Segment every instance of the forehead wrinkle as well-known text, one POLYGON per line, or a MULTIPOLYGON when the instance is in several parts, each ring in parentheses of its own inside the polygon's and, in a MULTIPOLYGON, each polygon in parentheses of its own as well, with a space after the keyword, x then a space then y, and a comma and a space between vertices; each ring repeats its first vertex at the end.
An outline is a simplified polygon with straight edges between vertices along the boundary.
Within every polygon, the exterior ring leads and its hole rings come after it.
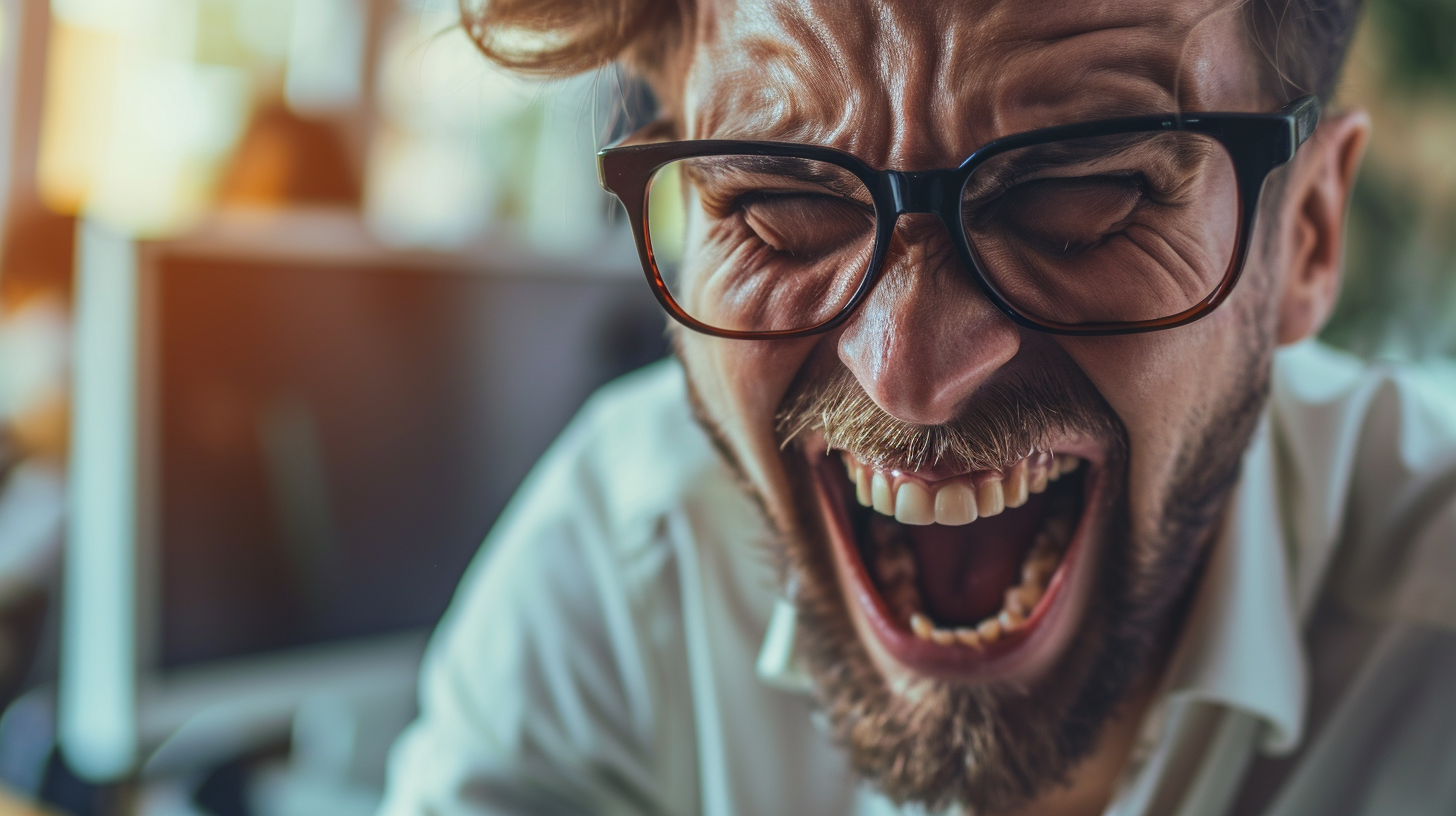
POLYGON ((987 78, 984 60, 957 58, 951 63, 957 85, 982 88, 978 109, 985 112, 973 148, 992 138, 1048 125, 1126 115, 1208 109, 1218 97, 1227 107, 1229 82, 1206 80, 1218 71, 1185 70, 1201 27, 1222 18, 1239 25, 1239 17, 1223 13, 1238 10, 1246 0, 1212 0, 1203 4, 1148 5, 1135 2, 1077 6, 1069 19, 1028 13, 1021 3, 1013 13, 990 18, 993 63, 1002 67, 987 78))
MULTIPOLYGON (((1264 80, 1259 67, 1262 58, 1241 13, 1250 0, 1212 0, 1212 4, 1205 13, 1194 20, 1180 50, 1176 87, 1180 100, 1186 100, 1186 109, 1200 109, 1210 105, 1208 98, 1240 99, 1256 106, 1253 110, 1262 110, 1265 103, 1264 80), (1198 29, 1221 24, 1234 27, 1234 43, 1237 53, 1197 53, 1197 45, 1206 46, 1211 39, 1197 37, 1198 29), (1209 67, 1207 71, 1185 70, 1193 61, 1209 67), (1203 86, 1193 80, 1199 76, 1209 76, 1213 81, 1203 86), (1214 71, 1214 65, 1223 69, 1214 71)), ((1235 103, 1225 102, 1222 106, 1227 107, 1235 103)))
POLYGON ((832 143, 850 129, 867 97, 883 91, 869 66, 853 56, 867 36, 861 21, 850 15, 824 14, 810 2, 798 2, 787 8, 784 3, 761 13, 741 12, 735 21, 746 24, 747 31, 706 50, 704 70, 718 75, 694 110, 690 128, 695 138, 753 138, 832 143))
POLYGON ((1142 0, 1068 5, 1050 0, 991 0, 973 8, 915 3, 796 0, 763 3, 709 0, 722 11, 714 42, 700 42, 694 68, 701 77, 687 122, 693 138, 764 138, 827 144, 845 149, 878 166, 911 169, 953 165, 991 138, 1035 127, 1125 114, 1207 109, 1207 66, 1217 67, 1221 53, 1198 41, 1197 28, 1247 0, 1217 0, 1172 4, 1142 0))
POLYGON ((941 104, 946 29, 957 21, 943 9, 928 11, 920 5, 826 3, 804 0, 739 14, 735 21, 748 30, 705 49, 707 56, 698 62, 704 76, 713 78, 694 108, 690 125, 694 136, 774 138, 830 144, 850 151, 877 165, 892 157, 941 153, 938 129, 925 127, 924 113, 941 104))
POLYGON ((1199 0, 1169 3, 1164 0, 1120 0, 1113 2, 1066 3, 1061 0, 1020 0, 1000 8, 994 19, 996 37, 1011 42, 1038 42, 1051 43, 1071 39, 1088 34, 1126 30, 1159 30, 1167 34, 1182 35, 1223 4, 1241 5, 1248 0, 1199 0))
POLYGON ((948 97, 942 97, 939 79, 945 72, 946 42, 955 25, 945 14, 935 14, 935 7, 916 4, 906 8, 886 5, 879 8, 876 17, 879 28, 872 41, 880 72, 889 95, 882 114, 889 125, 887 144, 882 145, 877 160, 904 169, 924 169, 955 163, 948 159, 943 128, 922 126, 922 119, 912 112, 920 111, 932 118, 948 97))
MULTIPOLYGON (((1242 19, 1236 14, 1250 0, 1203 0, 1199 2, 1166 3, 1159 0, 1127 0, 1110 4, 1089 3, 1066 7, 1066 14, 1022 14, 1015 20, 1003 20, 1002 39, 1029 47, 1040 45, 1073 44, 1082 39, 1098 42, 1087 48, 1093 58, 1086 67, 1101 70, 1119 70, 1155 81, 1165 87, 1175 103, 1181 100, 1188 110, 1198 107, 1187 95, 1198 90, 1182 72, 1190 47, 1197 43, 1200 28, 1221 21, 1242 27, 1242 19), (1028 27, 1028 19, 1036 21, 1028 27)), ((1128 112, 1148 112, 1134 108, 1128 112)))
POLYGON ((1178 51, 1167 48, 1166 42, 1154 34, 1130 33, 1125 29, 1113 34, 1096 32, 1054 42, 1025 43, 1008 47, 1003 63, 1008 69, 999 73, 991 83, 989 104, 991 136, 1075 120, 1100 118, 1137 113, 1165 112, 1172 106, 1177 95, 1173 86, 1178 51), (1087 92, 1093 88, 1105 91, 1094 95, 1087 92), (1116 87, 1117 93, 1105 92, 1116 87))

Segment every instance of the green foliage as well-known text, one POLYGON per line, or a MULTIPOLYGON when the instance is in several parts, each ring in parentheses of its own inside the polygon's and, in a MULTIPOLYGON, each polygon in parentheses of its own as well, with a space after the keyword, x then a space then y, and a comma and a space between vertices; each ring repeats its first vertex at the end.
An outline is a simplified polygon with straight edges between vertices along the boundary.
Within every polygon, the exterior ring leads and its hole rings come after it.
POLYGON ((1438 150, 1406 155, 1400 150, 1381 150, 1382 134, 1396 146, 1419 119, 1429 129, 1432 121, 1456 122, 1456 0, 1368 0, 1366 26, 1376 54, 1374 98, 1364 101, 1378 109, 1374 141, 1351 200, 1345 281, 1340 303, 1322 336, 1326 340, 1366 356, 1410 358, 1437 355, 1456 355, 1456 192, 1446 180, 1456 177, 1456 127, 1434 134, 1438 150), (1452 112, 1444 118, 1425 115, 1439 111, 1452 112), (1449 152, 1438 146, 1449 139, 1449 152))
POLYGON ((1449 93, 1456 91, 1456 3, 1451 0, 1373 0, 1369 5, 1370 21, 1383 36, 1392 90, 1401 91, 1435 91, 1449 93))
POLYGON ((1456 229, 1433 229, 1443 219, 1430 218, 1395 180, 1369 167, 1356 184, 1351 205, 1344 286, 1338 306, 1323 334, 1324 340, 1366 356, 1411 358, 1456 354, 1456 255, 1456 229))

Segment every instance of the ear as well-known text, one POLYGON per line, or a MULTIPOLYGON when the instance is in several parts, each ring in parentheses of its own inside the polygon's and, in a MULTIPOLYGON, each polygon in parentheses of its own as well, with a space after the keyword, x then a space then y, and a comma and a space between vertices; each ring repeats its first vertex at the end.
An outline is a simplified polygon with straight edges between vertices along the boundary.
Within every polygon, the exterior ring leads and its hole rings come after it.
POLYGON ((1291 165, 1281 208, 1282 237, 1279 258, 1285 274, 1278 312, 1277 342, 1286 345, 1316 334, 1332 312, 1338 294, 1342 268, 1346 215, 1356 173, 1370 133, 1370 120, 1364 109, 1353 109, 1325 118, 1291 165))

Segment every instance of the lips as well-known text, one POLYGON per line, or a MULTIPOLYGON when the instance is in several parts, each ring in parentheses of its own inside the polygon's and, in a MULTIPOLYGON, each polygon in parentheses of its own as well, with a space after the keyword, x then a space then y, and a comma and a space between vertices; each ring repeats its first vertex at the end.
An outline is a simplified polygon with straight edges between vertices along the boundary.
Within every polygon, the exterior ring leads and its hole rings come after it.
POLYGON ((894 660, 917 672, 966 678, 1015 674, 1045 663, 1068 643, 1089 593, 1088 540, 1100 458, 1095 446, 1083 444, 1077 454, 1039 450, 999 468, 965 472, 925 469, 912 472, 875 469, 844 450, 810 452, 820 509, 826 520, 837 572, 856 617, 894 660))

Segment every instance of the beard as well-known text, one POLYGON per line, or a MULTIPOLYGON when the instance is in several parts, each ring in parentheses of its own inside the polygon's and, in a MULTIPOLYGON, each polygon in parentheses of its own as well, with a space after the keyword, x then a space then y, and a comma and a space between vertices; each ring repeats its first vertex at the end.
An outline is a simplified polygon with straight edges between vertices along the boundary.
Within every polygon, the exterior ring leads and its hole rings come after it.
MULTIPOLYGON (((1166 501, 1144 535, 1134 535, 1128 492, 1127 430, 1081 372, 1036 365, 1021 366, 1034 374, 1007 378, 979 389, 952 422, 936 426, 908 425, 883 412, 843 367, 801 375, 782 402, 776 423, 785 467, 794 486, 795 530, 781 530, 770 546, 779 577, 795 607, 815 699, 854 770, 897 804, 912 802, 937 810, 955 805, 982 814, 1010 812, 1067 783, 1075 766, 1087 758, 1131 691, 1158 669, 1177 633, 1217 525, 1267 397, 1272 347, 1253 338, 1249 342, 1246 386, 1190 417, 1190 424, 1203 430, 1178 449, 1166 501), (971 682, 925 676, 893 689, 861 641, 835 570, 825 520, 812 488, 813 468, 797 441, 815 433, 832 449, 848 449, 879 466, 911 469, 934 464, 991 468, 1025 454, 1059 431, 1077 431, 1109 442, 1097 515, 1104 523, 1090 534, 1102 539, 1090 603, 1076 633, 1052 669, 1034 684, 971 682)), ((687 377, 696 415, 760 508, 768 506, 739 469, 730 446, 698 398, 687 377)))

